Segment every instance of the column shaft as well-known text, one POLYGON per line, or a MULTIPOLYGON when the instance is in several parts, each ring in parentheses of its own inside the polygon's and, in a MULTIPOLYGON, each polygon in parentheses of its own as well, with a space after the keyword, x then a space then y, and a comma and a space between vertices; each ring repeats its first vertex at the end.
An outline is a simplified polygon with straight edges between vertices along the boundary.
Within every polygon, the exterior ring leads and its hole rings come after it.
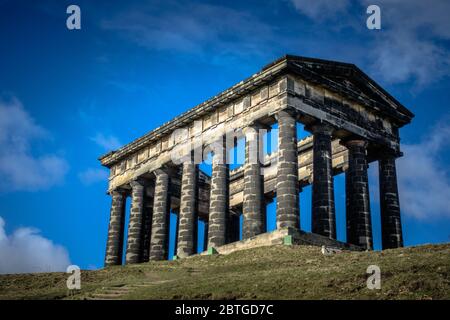
POLYGON ((277 207, 276 211, 277 219, 277 228, 288 227, 299 229, 299 193, 298 170, 298 154, 297 145, 296 118, 286 111, 282 111, 278 113, 278 152, 277 181, 277 207))
POLYGON ((154 174, 156 175, 154 200, 153 209, 152 229, 150 247, 150 261, 167 259, 168 253, 168 246, 170 215, 170 204, 169 185, 170 181, 168 173, 159 170, 154 174))
POLYGON ((132 199, 128 230, 127 248, 126 255, 126 264, 138 263, 142 261, 142 225, 143 221, 144 199, 144 186, 142 181, 131 181, 132 193, 132 199))
POLYGON ((196 252, 197 234, 197 191, 198 167, 196 164, 187 162, 183 164, 182 182, 181 185, 180 210, 179 217, 178 245, 176 255, 181 258, 191 255, 196 252))
POLYGON ((144 214, 143 219, 142 230, 143 234, 142 239, 143 239, 142 244, 142 262, 148 262, 149 260, 150 243, 151 235, 151 228, 153 212, 153 198, 145 198, 144 214))
POLYGON ((229 198, 229 166, 226 162, 226 148, 225 139, 223 139, 216 146, 212 161, 212 175, 211 179, 210 202, 209 219, 208 242, 208 247, 217 247, 225 244, 226 232, 226 216, 228 212, 229 198))
POLYGON ((258 127, 249 127, 244 130, 246 138, 245 153, 244 176, 243 205, 243 239, 247 239, 263 232, 263 228, 264 224, 263 209, 264 182, 261 173, 261 163, 259 155, 259 147, 260 143, 258 127))
POLYGON ((122 263, 124 233, 125 209, 126 196, 124 192, 118 191, 114 191, 111 193, 112 199, 112 203, 110 211, 110 218, 108 231, 108 235, 105 259, 105 266, 116 265, 121 265, 122 263))
POLYGON ((332 128, 324 125, 318 125, 313 127, 313 174, 312 197, 312 232, 326 236, 332 239, 336 239, 336 227, 335 212, 334 191, 332 167, 332 150, 331 146, 332 128))
POLYGON ((366 148, 367 143, 362 140, 352 140, 345 143, 348 149, 349 157, 348 168, 346 172, 346 200, 347 222, 347 242, 353 244, 358 245, 370 250, 373 248, 369 192, 367 169, 366 148))
POLYGON ((381 214, 382 240, 382 248, 384 249, 402 247, 403 245, 402 228, 401 222, 399 199, 397 181, 395 157, 391 156, 387 156, 379 160, 379 178, 381 214))

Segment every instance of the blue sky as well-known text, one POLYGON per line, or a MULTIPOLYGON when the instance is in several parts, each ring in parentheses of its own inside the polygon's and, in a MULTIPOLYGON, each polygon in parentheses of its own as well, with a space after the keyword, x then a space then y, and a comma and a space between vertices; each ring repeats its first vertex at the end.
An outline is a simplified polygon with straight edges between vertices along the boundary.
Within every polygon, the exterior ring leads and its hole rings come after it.
MULTIPOLYGON (((375 1, 381 8, 382 30, 366 29, 366 9, 370 1, 337 0, 223 1, 138 1, 117 2, 106 1, 0 1, 0 272, 48 271, 63 270, 69 262, 85 268, 100 268, 103 264, 110 200, 106 193, 108 172, 99 165, 98 156, 129 142, 177 115, 256 72, 266 64, 286 53, 355 63, 417 115, 412 123, 401 130, 403 158, 398 161, 399 180, 405 245, 450 242, 449 110, 450 86, 450 3, 444 0, 420 1, 375 1), (68 30, 66 9, 72 3, 81 7, 81 30, 68 30)), ((370 185, 375 245, 380 248, 379 218, 376 167, 374 163, 370 168, 370 185)), ((340 175, 335 179, 339 237, 344 240, 344 178, 340 175)), ((310 230, 310 188, 305 188, 301 195, 302 228, 310 230)))

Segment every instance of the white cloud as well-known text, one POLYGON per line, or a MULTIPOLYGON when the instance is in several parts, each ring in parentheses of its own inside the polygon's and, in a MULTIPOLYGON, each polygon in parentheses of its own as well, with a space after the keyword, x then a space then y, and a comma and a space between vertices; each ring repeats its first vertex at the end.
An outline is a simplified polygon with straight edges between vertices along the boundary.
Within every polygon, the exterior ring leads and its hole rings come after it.
MULTIPOLYGON (((382 21, 382 30, 376 34, 375 45, 371 46, 371 56, 373 60, 372 70, 386 81, 392 83, 399 83, 414 80, 417 86, 421 87, 438 80, 445 76, 450 75, 450 51, 440 42, 450 40, 450 19, 447 18, 450 11, 450 2, 446 0, 433 0, 429 1, 415 0, 406 1, 392 0, 380 0, 376 3, 381 7, 382 21)), ((362 0, 363 4, 367 5, 372 4, 372 0, 362 0)))
POLYGON ((374 61, 372 66, 374 73, 380 76, 388 83, 399 83, 414 79, 418 88, 426 85, 449 74, 450 60, 450 53, 430 41, 423 41, 416 38, 413 34, 400 32, 391 34, 387 37, 380 40, 374 52, 374 61))
POLYGON ((98 168, 89 168, 84 171, 79 173, 79 178, 83 184, 88 185, 103 181, 106 182, 108 179, 108 173, 106 170, 98 168))
POLYGON ((419 144, 404 144, 402 147, 404 154, 398 161, 397 167, 398 173, 401 208, 403 213, 418 219, 426 219, 443 217, 450 218, 450 180, 448 167, 441 157, 444 151, 448 151, 450 144, 450 124, 448 117, 446 122, 439 123, 419 144))
POLYGON ((43 128, 35 123, 34 119, 29 115, 17 99, 14 99, 8 102, 0 102, 0 191, 16 191, 20 190, 33 191, 45 189, 62 182, 69 166, 63 158, 55 154, 48 154, 34 155, 32 151, 33 143, 49 138, 48 132, 43 128))
POLYGON ((6 222, 0 216, 0 274, 13 273, 51 272, 60 271, 65 271, 67 266, 71 264, 67 250, 63 247, 54 243, 50 240, 40 235, 37 229, 26 227, 18 228, 12 234, 7 235, 4 227, 6 222))
POLYGON ((217 5, 193 3, 188 1, 167 1, 157 6, 141 6, 137 9, 133 8, 109 19, 101 22, 102 29, 116 31, 137 44, 150 50, 167 51, 174 51, 193 54, 200 56, 204 54, 209 59, 231 55, 240 56, 244 55, 251 56, 264 54, 266 49, 271 49, 279 40, 274 35, 273 28, 253 15, 244 11, 217 5))
MULTIPOLYGON (((364 61, 368 63, 371 73, 388 83, 401 83, 409 81, 413 81, 418 89, 443 78, 450 75, 450 52, 444 43, 450 39, 450 20, 447 15, 450 10, 450 0, 431 0, 427 1, 419 0, 379 0, 375 2, 371 0, 340 0, 336 1, 322 0, 311 1, 307 0, 289 0, 300 13, 316 21, 321 29, 333 36, 337 26, 352 28, 356 36, 361 36, 361 45, 355 50, 364 52, 364 61), (381 30, 368 30, 365 26, 365 21, 368 16, 366 12, 367 6, 377 4, 381 10, 381 30)), ((317 38, 315 46, 321 48, 328 48, 328 38, 317 38)), ((348 43, 342 41, 341 45, 346 46, 348 52, 344 58, 351 58, 355 49, 350 46, 350 39, 348 43)))
POLYGON ((312 1, 308 0, 291 0, 295 8, 303 14, 307 16, 312 19, 323 20, 334 17, 347 11, 350 4, 350 0, 332 0, 334 1, 326 0, 316 0, 312 1))
POLYGON ((99 133, 95 136, 90 138, 92 141, 106 150, 111 151, 117 149, 121 146, 121 144, 118 139, 114 136, 111 135, 107 136, 101 133, 99 133))

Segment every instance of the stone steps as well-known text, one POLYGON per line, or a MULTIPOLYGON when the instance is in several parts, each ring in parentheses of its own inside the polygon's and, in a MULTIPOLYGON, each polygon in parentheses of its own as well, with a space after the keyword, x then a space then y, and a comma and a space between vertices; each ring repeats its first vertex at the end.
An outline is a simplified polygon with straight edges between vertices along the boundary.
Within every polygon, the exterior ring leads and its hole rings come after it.
POLYGON ((148 287, 150 287, 154 285, 172 281, 174 280, 156 280, 156 281, 140 283, 114 287, 104 287, 98 292, 93 293, 89 296, 84 299, 88 300, 116 300, 120 299, 125 295, 137 289, 148 287))

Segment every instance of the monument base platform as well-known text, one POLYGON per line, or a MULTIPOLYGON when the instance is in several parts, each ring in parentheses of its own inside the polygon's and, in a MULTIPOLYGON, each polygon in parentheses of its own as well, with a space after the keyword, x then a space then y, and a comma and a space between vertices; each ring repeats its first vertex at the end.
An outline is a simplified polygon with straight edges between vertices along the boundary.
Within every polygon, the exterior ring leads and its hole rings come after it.
POLYGON ((364 249, 360 247, 325 237, 321 235, 297 230, 293 228, 282 228, 276 230, 258 235, 245 240, 238 241, 215 248, 209 248, 209 250, 202 252, 201 255, 216 254, 229 254, 236 251, 260 247, 275 245, 309 245, 322 247, 323 246, 344 250, 363 251, 364 249))

